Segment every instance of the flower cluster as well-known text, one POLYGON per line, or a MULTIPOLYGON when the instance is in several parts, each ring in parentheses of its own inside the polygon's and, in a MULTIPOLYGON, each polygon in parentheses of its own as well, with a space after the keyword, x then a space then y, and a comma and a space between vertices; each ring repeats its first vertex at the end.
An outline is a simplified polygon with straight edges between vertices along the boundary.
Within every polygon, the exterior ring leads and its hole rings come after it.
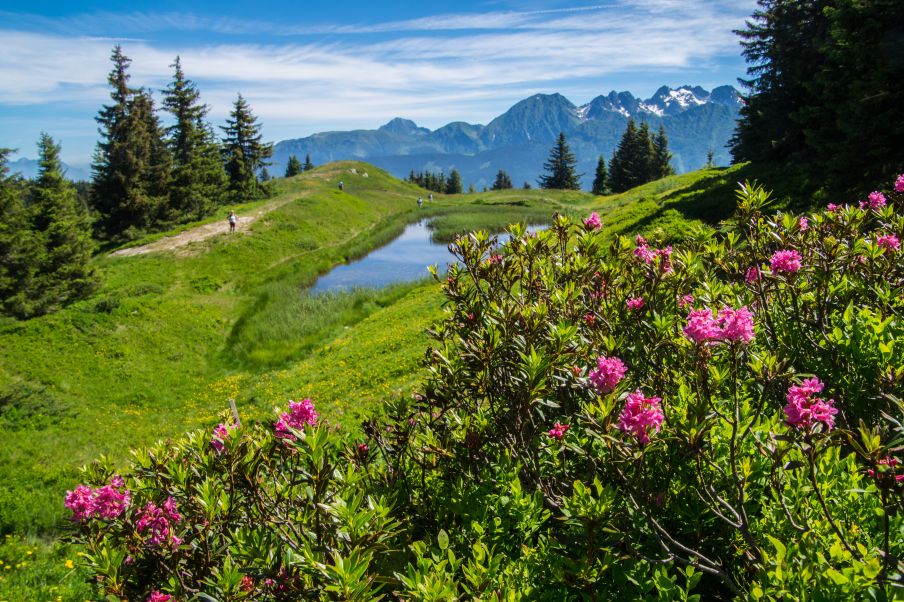
POLYGON ((786 397, 787 403, 784 409, 787 423, 797 428, 807 428, 817 423, 823 423, 830 431, 834 425, 834 417, 838 412, 832 399, 826 400, 816 396, 824 389, 824 385, 817 377, 804 380, 800 385, 794 385, 789 388, 786 397))
POLYGON ((800 231, 805 231, 809 229, 809 222, 807 218, 805 217, 800 217, 798 221, 798 226, 800 231))
POLYGON ((878 236, 876 243, 880 249, 881 248, 886 251, 898 251, 900 248, 900 242, 897 236, 893 234, 878 236))
POLYGON ((601 229, 601 221, 599 216, 596 212, 592 212, 583 222, 585 226, 593 230, 601 229))
POLYGON ((147 542, 151 547, 176 547, 181 544, 182 540, 176 537, 172 523, 181 521, 182 517, 177 508, 175 500, 169 496, 166 501, 159 507, 152 502, 148 502, 142 510, 136 525, 137 532, 141 535, 148 535, 147 542))
POLYGON ((597 361, 597 368, 590 371, 588 376, 590 381, 599 392, 604 394, 613 391, 624 376, 627 369, 622 360, 616 357, 607 358, 606 356, 600 356, 597 361))
POLYGON ((121 515, 129 505, 131 498, 131 493, 125 488, 123 479, 118 476, 114 476, 109 484, 93 490, 89 487, 80 484, 74 491, 66 491, 65 506, 73 512, 73 520, 81 522, 90 518, 113 519, 121 515))
POLYGON ((900 174, 897 178, 895 182, 894 187, 895 192, 904 192, 904 174, 900 174))
POLYGON ((874 191, 868 195, 868 207, 873 210, 876 210, 886 206, 887 201, 885 196, 879 191, 874 191))
POLYGON ((635 298, 630 298, 626 301, 626 305, 629 310, 634 311, 638 311, 642 309, 645 305, 645 300, 641 297, 637 297, 635 298))
POLYGON ((748 309, 746 305, 736 310, 726 307, 719 311, 717 316, 711 309, 703 309, 691 311, 683 331, 686 337, 695 343, 716 342, 720 341, 749 343, 754 337, 754 325, 752 313, 748 309))
POLYGON ((877 464, 878 471, 873 469, 868 469, 867 472, 869 476, 877 479, 880 479, 884 477, 895 482, 900 482, 904 481, 904 474, 897 474, 896 466, 900 463, 897 459, 891 456, 886 456, 885 458, 878 461, 877 464), (884 469, 879 467, 885 467, 884 469))
POLYGON ((670 259, 672 252, 671 245, 661 249, 652 248, 642 236, 637 236, 636 241, 638 246, 634 249, 633 253, 635 257, 647 264, 653 264, 660 257, 660 268, 665 272, 671 272, 671 264, 670 259))
POLYGON ((642 446, 650 441, 650 432, 658 432, 664 420, 664 415, 660 407, 661 398, 655 397, 646 398, 640 390, 637 390, 627 396, 625 406, 621 412, 616 426, 621 431, 633 435, 642 446))
POLYGON ((146 602, 170 602, 174 599, 171 595, 165 594, 158 591, 154 590, 147 596, 146 602))
POLYGON ((274 429, 276 437, 289 441, 295 441, 296 437, 290 432, 293 430, 299 431, 304 429, 305 425, 315 425, 318 419, 318 415, 311 400, 305 399, 300 402, 290 401, 288 405, 290 410, 281 414, 278 420, 274 425, 274 429))
POLYGON ((773 272, 780 272, 795 273, 801 269, 801 255, 795 250, 780 250, 773 254, 770 259, 770 267, 773 272))
POLYGON ((217 454, 222 454, 225 449, 225 441, 231 433, 232 429, 228 426, 222 423, 221 423, 214 429, 210 444, 211 446, 217 454))
POLYGON ((564 436, 565 432, 569 429, 569 425, 556 422, 553 427, 548 432, 549 437, 557 440, 561 440, 564 436))

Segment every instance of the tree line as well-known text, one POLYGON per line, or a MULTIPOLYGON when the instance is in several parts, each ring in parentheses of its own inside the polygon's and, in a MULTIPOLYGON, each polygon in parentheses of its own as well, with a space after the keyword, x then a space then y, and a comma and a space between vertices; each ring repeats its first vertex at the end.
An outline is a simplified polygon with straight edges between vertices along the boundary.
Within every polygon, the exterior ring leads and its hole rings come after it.
POLYGON ((102 106, 96 118, 100 136, 92 163, 92 179, 88 187, 75 185, 64 178, 60 157, 60 146, 45 132, 38 141, 39 172, 32 182, 9 174, 8 160, 11 149, 0 149, 0 314, 26 318, 51 312, 91 293, 98 281, 88 263, 99 242, 117 243, 206 217, 225 204, 268 195, 266 168, 273 146, 262 141, 261 127, 246 100, 239 93, 219 138, 206 118, 210 108, 201 101, 197 86, 185 75, 178 55, 173 64, 173 80, 162 92, 161 109, 156 108, 151 90, 129 86, 131 61, 117 44, 110 57, 113 64, 109 77, 111 103, 102 106), (157 113, 161 110, 168 114, 172 125, 164 126, 157 113))
POLYGON ((457 169, 452 169, 448 177, 442 172, 435 173, 427 171, 419 172, 412 170, 405 181, 415 184, 424 189, 439 193, 452 194, 461 194, 463 190, 462 180, 460 173, 457 169))

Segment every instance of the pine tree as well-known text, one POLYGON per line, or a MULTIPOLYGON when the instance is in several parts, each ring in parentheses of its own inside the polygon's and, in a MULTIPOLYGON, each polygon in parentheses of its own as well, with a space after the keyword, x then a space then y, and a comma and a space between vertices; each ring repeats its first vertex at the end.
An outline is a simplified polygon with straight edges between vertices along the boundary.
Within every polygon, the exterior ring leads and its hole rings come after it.
POLYGON ((10 149, 0 148, 0 313, 21 317, 27 317, 28 291, 32 289, 36 259, 36 246, 29 227, 25 205, 23 200, 25 188, 23 181, 17 176, 10 176, 7 162, 10 149))
POLYGON ((652 180, 658 179, 672 175, 675 173, 671 164, 672 154, 668 148, 668 142, 664 128, 661 124, 652 143, 653 152, 652 157, 652 180))
POLYGON ((303 171, 307 172, 311 170, 315 167, 313 163, 311 162, 311 158, 310 153, 306 153, 305 161, 303 167, 303 171))
POLYGON ((567 143, 564 133, 560 132, 556 145, 552 148, 549 158, 544 164, 544 170, 548 173, 537 180, 541 188, 547 189, 580 190, 579 175, 575 173, 576 160, 567 143))
POLYGON ((652 133, 648 122, 642 122, 638 130, 637 149, 636 154, 639 164, 639 170, 643 175, 640 183, 642 184, 656 179, 656 169, 654 163, 654 149, 652 133))
POLYGON ((461 194, 463 190, 461 176, 457 169, 452 169, 445 186, 445 194, 461 194))
POLYGON ((624 133, 609 163, 609 182, 611 190, 616 193, 622 192, 650 181, 657 177, 653 169, 654 161, 654 148, 648 124, 644 123, 638 128, 633 119, 629 119, 624 133))
POLYGON ((20 305, 26 315, 38 315, 54 311, 90 293, 97 283, 92 269, 89 265, 94 246, 91 236, 91 224, 85 209, 78 201, 75 189, 63 176, 59 155, 60 147, 46 134, 42 134, 39 144, 40 165, 38 174, 31 188, 29 208, 29 227, 36 239, 37 254, 34 269, 34 277, 29 290, 22 291, 28 296, 20 305))
POLYGON ((606 162, 602 154, 601 156, 600 154, 597 166, 591 192, 595 195, 599 196, 609 194, 609 183, 606 162))
POLYGON ((467 192, 468 194, 472 194, 476 192, 475 188, 473 184, 474 183, 469 183, 468 189, 467 192))
POLYGON ((163 106, 174 118, 174 124, 167 129, 169 147, 173 162, 169 205, 166 220, 178 222, 200 219, 211 213, 215 207, 222 203, 226 186, 225 172, 219 156, 219 148, 212 129, 204 120, 210 107, 200 102, 200 94, 194 83, 186 78, 181 66, 181 59, 177 56, 173 65, 174 74, 172 82, 164 91, 163 106))
POLYGON ((303 172, 303 165, 294 154, 289 157, 285 173, 285 177, 292 177, 299 174, 303 172))
POLYGON ((706 158, 706 162, 703 168, 709 169, 715 167, 714 155, 714 151, 712 147, 708 147, 706 158))
POLYGON ((102 137, 97 146, 92 167, 93 172, 92 203, 99 214, 98 222, 105 235, 111 238, 132 238, 157 225, 161 210, 167 205, 171 161, 163 139, 162 129, 154 111, 153 100, 148 92, 129 88, 127 71, 131 61, 122 52, 120 46, 115 46, 111 58, 114 66, 108 78, 111 88, 112 104, 103 106, 96 120, 100 125, 99 132, 102 137))
POLYGON ((494 183, 491 188, 493 190, 502 190, 514 188, 510 177, 504 170, 500 169, 497 174, 494 183))
POLYGON ((522 186, 522 189, 525 190, 530 190, 532 187, 529 181, 525 181, 522 186))
POLYGON ((261 129, 246 100, 239 94, 225 126, 220 126, 224 133, 222 152, 231 191, 238 197, 261 197, 265 192, 258 178, 258 173, 268 164, 267 159, 272 156, 272 144, 262 142, 261 129))

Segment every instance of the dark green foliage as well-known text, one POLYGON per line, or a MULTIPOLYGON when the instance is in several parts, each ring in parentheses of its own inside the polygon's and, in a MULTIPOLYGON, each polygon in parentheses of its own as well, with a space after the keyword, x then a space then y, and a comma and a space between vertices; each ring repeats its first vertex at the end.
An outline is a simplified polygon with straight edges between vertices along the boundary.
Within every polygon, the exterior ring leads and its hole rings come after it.
POLYGON ((315 168, 311 160, 310 153, 306 153, 305 161, 303 167, 303 171, 309 171, 315 168))
POLYGON ((653 147, 649 134, 649 126, 645 123, 638 128, 633 119, 629 119, 625 131, 609 164, 609 171, 610 185, 613 192, 622 192, 651 181, 651 167, 653 147))
POLYGON ((551 151, 548 159, 544 164, 545 175, 541 175, 537 182, 542 189, 580 190, 579 176, 575 171, 577 160, 568 145, 564 133, 560 132, 557 142, 551 151))
POLYGON ((456 169, 453 168, 446 182, 445 191, 446 194, 462 194, 463 188, 460 172, 456 169))
POLYGON ((596 170, 591 192, 595 195, 605 195, 610 193, 608 174, 605 160, 603 155, 600 155, 596 170))
POLYGON ((285 177, 292 177, 301 173, 304 171, 303 165, 295 155, 291 155, 288 162, 285 173, 285 177))
POLYGON ((671 164, 672 155, 669 151, 667 138, 664 128, 661 124, 657 133, 652 142, 652 148, 653 150, 650 181, 673 175, 675 172, 671 164))
POLYGON ((172 177, 169 192, 169 204, 165 212, 165 220, 171 222, 182 222, 200 219, 208 215, 222 202, 226 184, 225 174, 219 154, 219 148, 211 128, 204 120, 210 108, 200 102, 200 94, 195 84, 185 77, 178 55, 173 65, 174 71, 173 80, 164 92, 163 107, 174 117, 175 123, 167 129, 168 143, 173 159, 172 177))
POLYGON ((494 182, 491 188, 493 190, 501 190, 514 188, 510 177, 505 171, 500 169, 497 174, 494 182))
POLYGON ((94 246, 91 236, 91 224, 84 207, 79 203, 75 189, 63 176, 59 156, 59 148, 47 134, 42 134, 39 144, 40 170, 30 190, 25 234, 30 238, 28 243, 30 254, 26 277, 20 283, 20 288, 4 301, 14 315, 24 318, 51 312, 85 296, 95 288, 96 280, 89 263, 94 246))
POLYGON ((707 152, 706 158, 706 162, 703 168, 709 169, 715 167, 714 152, 711 146, 707 152))
POLYGON ((34 267, 35 241, 29 234, 27 214, 23 200, 25 188, 22 180, 16 176, 10 176, 7 164, 9 149, 0 149, 0 313, 15 315, 23 315, 21 292, 30 286, 33 276, 34 267))
POLYGON ((226 127, 220 126, 224 133, 222 152, 228 177, 230 191, 238 198, 251 198, 263 196, 265 192, 257 175, 268 164, 266 160, 272 156, 272 144, 263 143, 259 125, 246 100, 239 94, 228 119, 226 127))
POLYGON ((108 78, 113 103, 102 108, 97 118, 101 139, 98 143, 93 164, 92 204, 99 214, 98 224, 103 234, 112 239, 120 238, 131 239, 156 226, 162 211, 168 203, 171 158, 164 142, 162 129, 154 110, 153 100, 148 92, 129 88, 127 68, 132 61, 122 53, 120 46, 116 46, 111 57, 114 66, 108 78))
POLYGON ((416 172, 412 169, 406 181, 417 185, 427 190, 442 193, 446 191, 447 179, 444 173, 440 172, 436 173, 432 172, 416 172))
POLYGON ((895 0, 760 0, 758 9, 739 33, 749 67, 747 80, 741 80, 749 90, 731 146, 735 161, 782 161, 800 164, 814 177, 818 177, 833 192, 851 192, 874 181, 899 173, 904 165, 904 122, 900 118, 900 107, 904 105, 904 4, 895 0))
POLYGON ((530 190, 532 187, 529 181, 525 181, 522 186, 522 189, 526 190, 530 190))

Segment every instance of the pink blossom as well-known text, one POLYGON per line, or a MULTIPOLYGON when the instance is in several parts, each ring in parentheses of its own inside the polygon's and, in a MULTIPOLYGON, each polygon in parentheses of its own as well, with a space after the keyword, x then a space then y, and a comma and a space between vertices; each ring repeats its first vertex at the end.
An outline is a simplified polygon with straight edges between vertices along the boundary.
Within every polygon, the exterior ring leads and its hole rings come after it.
POLYGON ((170 602, 174 599, 171 595, 165 594, 155 590, 149 594, 145 602, 170 602))
POLYGON ((614 390, 618 384, 623 378, 627 369, 622 360, 617 357, 612 357, 600 356, 597 361, 597 368, 590 371, 588 375, 589 380, 596 388, 600 392, 606 394, 614 390))
POLYGON ((872 478, 880 479, 884 476, 893 477, 895 482, 900 482, 904 481, 904 474, 897 474, 896 466, 900 463, 897 459, 891 456, 886 456, 885 458, 878 461, 877 463, 877 467, 887 466, 886 470, 881 469, 877 472, 875 469, 868 469, 867 472, 872 478))
POLYGON ((489 258, 488 260, 490 264, 497 265, 503 262, 503 258, 501 255, 497 254, 492 254, 489 258))
POLYGON ((621 412, 616 427, 623 432, 633 435, 641 445, 649 443, 651 431, 658 432, 665 417, 660 407, 661 398, 655 397, 646 398, 639 389, 627 396, 625 407, 621 412))
POLYGON ((366 456, 369 450, 369 447, 367 443, 361 443, 357 444, 357 450, 360 455, 365 456, 366 456))
POLYGON ((629 310, 636 311, 642 309, 645 305, 645 300, 641 297, 634 298, 629 298, 626 302, 627 307, 629 310))
POLYGON ((754 337, 754 326, 753 317, 747 306, 743 306, 737 310, 729 308, 723 308, 719 313, 718 320, 721 331, 720 338, 730 342, 738 342, 749 343, 754 337))
POLYGON ((874 191, 869 194, 868 198, 869 204, 869 208, 874 210, 879 209, 886 206, 886 197, 882 193, 878 191, 874 191))
POLYGON ((878 236, 876 243, 879 247, 887 251, 898 251, 900 248, 900 244, 899 240, 897 236, 893 234, 878 236))
POLYGON ((584 317, 584 319, 585 323, 589 326, 593 326, 595 324, 596 320, 594 314, 590 313, 586 313, 584 317))
POLYGON ((830 213, 834 213, 841 209, 841 205, 832 203, 827 204, 827 211, 830 213))
POLYGON ((809 227, 809 223, 807 218, 805 217, 800 217, 798 221, 798 226, 801 231, 806 231, 809 227))
POLYGON ((219 454, 223 453, 225 449, 225 440, 230 436, 230 429, 225 424, 221 423, 214 429, 212 438, 210 444, 218 455, 219 454))
POLYGON ((801 255, 795 250, 780 250, 773 254, 770 260, 770 265, 773 272, 783 272, 794 273, 800 270, 801 266, 801 255))
POLYGON ((99 488, 94 493, 95 498, 94 505, 94 513, 96 517, 104 519, 113 519, 123 514, 130 503, 131 499, 131 493, 124 489, 124 484, 122 479, 118 477, 114 477, 110 484, 99 488))
POLYGON ((710 309, 692 310, 688 317, 687 323, 683 330, 686 337, 696 343, 701 343, 716 340, 721 336, 721 330, 715 317, 710 309))
POLYGON ((153 547, 175 547, 181 544, 181 539, 175 536, 172 523, 181 521, 182 517, 179 513, 174 499, 170 496, 160 508, 152 502, 148 502, 140 513, 136 528, 140 535, 148 534, 147 543, 153 547))
POLYGON ((548 432, 549 437, 554 439, 561 440, 563 437, 566 431, 570 428, 569 425, 556 422, 553 427, 548 432))
POLYGON ((633 252, 634 256, 648 264, 652 263, 656 257, 656 253, 655 250, 649 248, 649 245, 643 244, 635 248, 633 252))
POLYGON ((864 210, 866 210, 869 206, 869 205, 868 201, 860 201, 859 204, 859 209, 864 210))
POLYGON ((647 240, 642 236, 638 234, 635 238, 635 241, 638 246, 642 246, 647 244, 647 240))
POLYGON ((759 281, 761 277, 760 269, 756 266, 751 266, 747 271, 745 277, 746 283, 751 284, 759 281))
POLYGON ((75 490, 66 492, 65 503, 65 507, 71 510, 73 513, 72 519, 79 522, 83 521, 92 516, 94 511, 94 497, 92 489, 84 485, 79 485, 75 490))
POLYGON ((834 416, 839 412, 834 406, 834 400, 815 397, 824 389, 824 385, 817 377, 804 380, 800 385, 790 386, 786 396, 787 403, 784 410, 788 424, 797 428, 807 428, 817 423, 823 423, 830 431, 834 426, 834 416))
POLYGON ((585 226, 591 229, 596 230, 601 228, 601 221, 599 216, 596 212, 592 212, 583 222, 585 226))
POLYGON ((274 428, 276 437, 289 441, 297 440, 290 430, 303 430, 305 425, 315 425, 318 419, 318 415, 310 399, 305 399, 300 402, 289 401, 289 412, 283 412, 280 416, 279 420, 274 424, 274 428))
POLYGON ((686 294, 678 298, 677 304, 678 308, 684 308, 689 306, 693 304, 694 300, 694 296, 690 294, 686 294))
POLYGON ((904 174, 902 174, 897 177, 894 187, 895 192, 904 192, 904 174))

